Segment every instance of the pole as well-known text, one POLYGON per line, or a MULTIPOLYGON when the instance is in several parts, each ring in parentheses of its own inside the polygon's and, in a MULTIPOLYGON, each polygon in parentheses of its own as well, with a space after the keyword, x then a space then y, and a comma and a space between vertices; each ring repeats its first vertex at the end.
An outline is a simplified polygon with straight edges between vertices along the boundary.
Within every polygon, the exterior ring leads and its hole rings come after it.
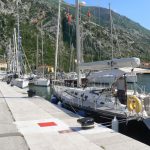
POLYGON ((41 42, 42 46, 42 76, 44 79, 44 66, 43 53, 43 23, 41 21, 41 36, 42 44, 41 42))
POLYGON ((20 65, 19 61, 20 47, 20 26, 19 22, 20 24, 19 15, 19 11, 18 4, 18 0, 17 1, 17 23, 18 37, 18 41, 17 42, 18 46, 17 49, 18 47, 17 51, 16 56, 17 54, 17 70, 19 77, 20 75, 20 65))
POLYGON ((15 37, 15 28, 14 28, 13 41, 13 70, 12 68, 13 74, 16 70, 15 71, 16 67, 15 69, 16 61, 16 50, 15 37))
POLYGON ((14 45, 15 51, 15 62, 16 60, 15 67, 15 71, 18 72, 18 55, 17 57, 18 51, 17 53, 18 49, 17 41, 16 32, 16 28, 14 28, 14 41, 15 47, 14 45))
POLYGON ((20 39, 19 34, 20 27, 19 22, 19 15, 18 4, 18 0, 17 1, 17 28, 18 36, 17 34, 18 38, 17 43, 18 44, 17 55, 18 63, 17 68, 17 72, 20 73, 19 70, 19 55, 18 57, 20 48, 20 42, 19 37, 20 39))
POLYGON ((80 55, 80 34, 79 19, 79 0, 76 0, 76 42, 77 56, 77 75, 78 73, 77 87, 80 87, 81 83, 80 70, 79 68, 81 56, 80 55))
POLYGON ((38 40, 38 34, 37 36, 37 47, 36 60, 36 73, 37 75, 38 63, 38 57, 39 53, 38 40))
POLYGON ((59 36, 59 32, 60 18, 60 6, 61 0, 59 0, 58 9, 58 13, 57 26, 57 30, 56 41, 56 45, 55 58, 55 81, 57 77, 56 76, 57 69, 58 65, 57 62, 58 64, 57 60, 58 62, 58 48, 59 36))
POLYGON ((12 57, 12 51, 11 47, 12 49, 11 41, 11 37, 9 40, 9 50, 8 54, 7 67, 7 71, 12 71, 12 62, 11 57, 12 59, 11 55, 12 57))
POLYGON ((110 34, 111 41, 112 53, 112 60, 114 56, 113 55, 114 51, 113 53, 113 43, 112 30, 113 29, 112 22, 112 16, 111 11, 110 4, 109 2, 109 6, 110 16, 110 24, 111 36, 110 34))

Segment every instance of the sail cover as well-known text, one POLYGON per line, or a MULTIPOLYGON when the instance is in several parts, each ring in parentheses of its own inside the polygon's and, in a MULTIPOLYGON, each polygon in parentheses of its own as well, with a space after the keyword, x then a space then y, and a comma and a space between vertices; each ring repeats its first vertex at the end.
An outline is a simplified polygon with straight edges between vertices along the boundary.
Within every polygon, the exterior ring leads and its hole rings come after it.
POLYGON ((108 69, 121 68, 128 67, 135 68, 140 66, 140 59, 135 57, 131 57, 133 58, 123 58, 117 59, 116 57, 116 59, 101 61, 92 62, 84 63, 80 63, 79 68, 81 70, 99 70, 108 69))

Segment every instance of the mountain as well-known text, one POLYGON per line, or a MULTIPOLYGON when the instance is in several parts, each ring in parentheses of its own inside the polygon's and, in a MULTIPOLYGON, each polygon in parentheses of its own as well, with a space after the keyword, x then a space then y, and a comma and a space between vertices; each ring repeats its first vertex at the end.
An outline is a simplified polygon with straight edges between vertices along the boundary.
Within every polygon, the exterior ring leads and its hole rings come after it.
MULTIPOLYGON (((112 36, 110 36, 110 14, 108 9, 96 7, 82 7, 81 10, 82 13, 81 18, 82 18, 81 25, 81 39, 82 57, 85 62, 108 59, 112 58, 112 51, 114 57, 130 57, 135 56, 141 58, 142 61, 150 61, 150 52, 149 54, 150 46, 150 31, 126 17, 122 16, 117 13, 113 11, 111 12, 112 20, 112 36), (90 17, 86 14, 90 12, 90 17)), ((39 49, 41 49, 41 31, 45 32, 44 33, 44 62, 45 64, 54 66, 56 37, 57 26, 57 22, 58 2, 54 0, 19 0, 20 31, 22 41, 22 45, 26 55, 33 69, 35 67, 36 57, 36 45, 37 34, 39 37, 39 49)), ((76 58, 76 53, 75 48, 76 42, 75 27, 75 9, 64 2, 61 8, 61 25, 60 23, 61 30, 59 40, 59 50, 58 63, 60 68, 66 71, 71 70, 75 67, 74 59, 76 58), (71 15, 68 21, 68 11, 71 15)), ((8 47, 9 39, 13 37, 13 31, 17 24, 17 9, 16 0, 0 0, 0 55, 7 53, 8 47)), ((41 53, 40 51, 39 56, 39 65, 40 63, 41 53)))

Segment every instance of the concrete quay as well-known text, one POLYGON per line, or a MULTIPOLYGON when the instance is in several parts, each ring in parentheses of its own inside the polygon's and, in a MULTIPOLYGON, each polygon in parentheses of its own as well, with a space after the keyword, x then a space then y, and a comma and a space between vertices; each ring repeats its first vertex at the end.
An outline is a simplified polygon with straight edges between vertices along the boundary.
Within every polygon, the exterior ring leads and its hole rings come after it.
POLYGON ((120 150, 149 150, 150 146, 147 145, 128 137, 119 133, 114 132, 114 131, 103 126, 99 124, 95 124, 95 128, 87 130, 82 130, 77 122, 78 116, 67 110, 62 108, 58 105, 54 105, 40 97, 36 96, 28 99, 27 89, 20 89, 16 87, 12 87, 3 82, 0 81, 0 150, 113 150, 111 149, 120 150))
MULTIPOLYGON (((28 150, 28 147, 24 139, 23 135, 19 132, 18 131, 18 130, 15 124, 14 123, 14 119, 12 115, 11 111, 8 106, 6 102, 4 96, 3 98, 3 94, 0 90, 0 150, 28 150)), ((0 85, 0 89, 1 87, 3 85, 0 85)))

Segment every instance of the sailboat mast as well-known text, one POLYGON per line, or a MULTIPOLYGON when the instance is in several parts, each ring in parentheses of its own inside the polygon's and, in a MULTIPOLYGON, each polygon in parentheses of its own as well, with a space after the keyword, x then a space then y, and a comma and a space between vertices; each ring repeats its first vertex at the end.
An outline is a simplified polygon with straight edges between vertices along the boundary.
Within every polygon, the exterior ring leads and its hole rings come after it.
POLYGON ((19 21, 20 23, 19 16, 18 4, 18 0, 17 2, 17 24, 18 36, 18 52, 20 49, 20 32, 19 34, 20 30, 20 26, 19 21))
POLYGON ((14 28, 13 41, 13 72, 17 71, 16 70, 15 65, 16 67, 16 49, 15 36, 15 28, 14 28))
MULTIPOLYGON (((44 79, 44 65, 43 52, 43 28, 41 31, 42 44, 42 76, 44 79)), ((42 28, 42 27, 41 26, 41 28, 42 28)))
POLYGON ((19 22, 20 24, 19 15, 19 11, 18 4, 18 0, 17 1, 17 28, 18 36, 17 34, 18 38, 17 43, 18 44, 17 49, 17 54, 16 52, 17 58, 17 70, 19 77, 20 75, 20 68, 19 59, 20 45, 20 26, 19 22))
POLYGON ((60 12, 61 0, 59 0, 58 9, 58 13, 57 26, 57 30, 56 41, 56 45, 55 58, 55 81, 57 77, 56 76, 58 75, 56 75, 58 64, 57 65, 58 61, 57 63, 58 59, 58 48, 59 36, 59 32, 60 18, 60 12))
POLYGON ((81 56, 80 53, 81 53, 80 50, 80 33, 79 18, 79 0, 76 0, 76 42, 77 56, 77 70, 78 78, 77 85, 79 88, 81 84, 80 69, 79 68, 81 56))
POLYGON ((8 71, 12 71, 12 59, 11 61, 12 49, 11 39, 10 37, 9 42, 8 53, 7 66, 8 71))
POLYGON ((18 49, 17 41, 16 32, 16 28, 14 28, 14 46, 15 60, 15 71, 18 72, 18 55, 17 57, 18 51, 17 53, 18 49))
POLYGON ((110 30, 111 34, 110 32, 111 36, 110 34, 111 42, 112 52, 112 56, 111 56, 113 60, 114 55, 113 57, 114 50, 113 52, 113 42, 112 31, 113 27, 112 20, 112 16, 111 11, 110 4, 109 2, 109 6, 110 18, 110 30))
POLYGON ((38 65, 38 57, 39 53, 38 40, 39 39, 37 34, 37 47, 36 60, 36 71, 37 73, 38 65))

